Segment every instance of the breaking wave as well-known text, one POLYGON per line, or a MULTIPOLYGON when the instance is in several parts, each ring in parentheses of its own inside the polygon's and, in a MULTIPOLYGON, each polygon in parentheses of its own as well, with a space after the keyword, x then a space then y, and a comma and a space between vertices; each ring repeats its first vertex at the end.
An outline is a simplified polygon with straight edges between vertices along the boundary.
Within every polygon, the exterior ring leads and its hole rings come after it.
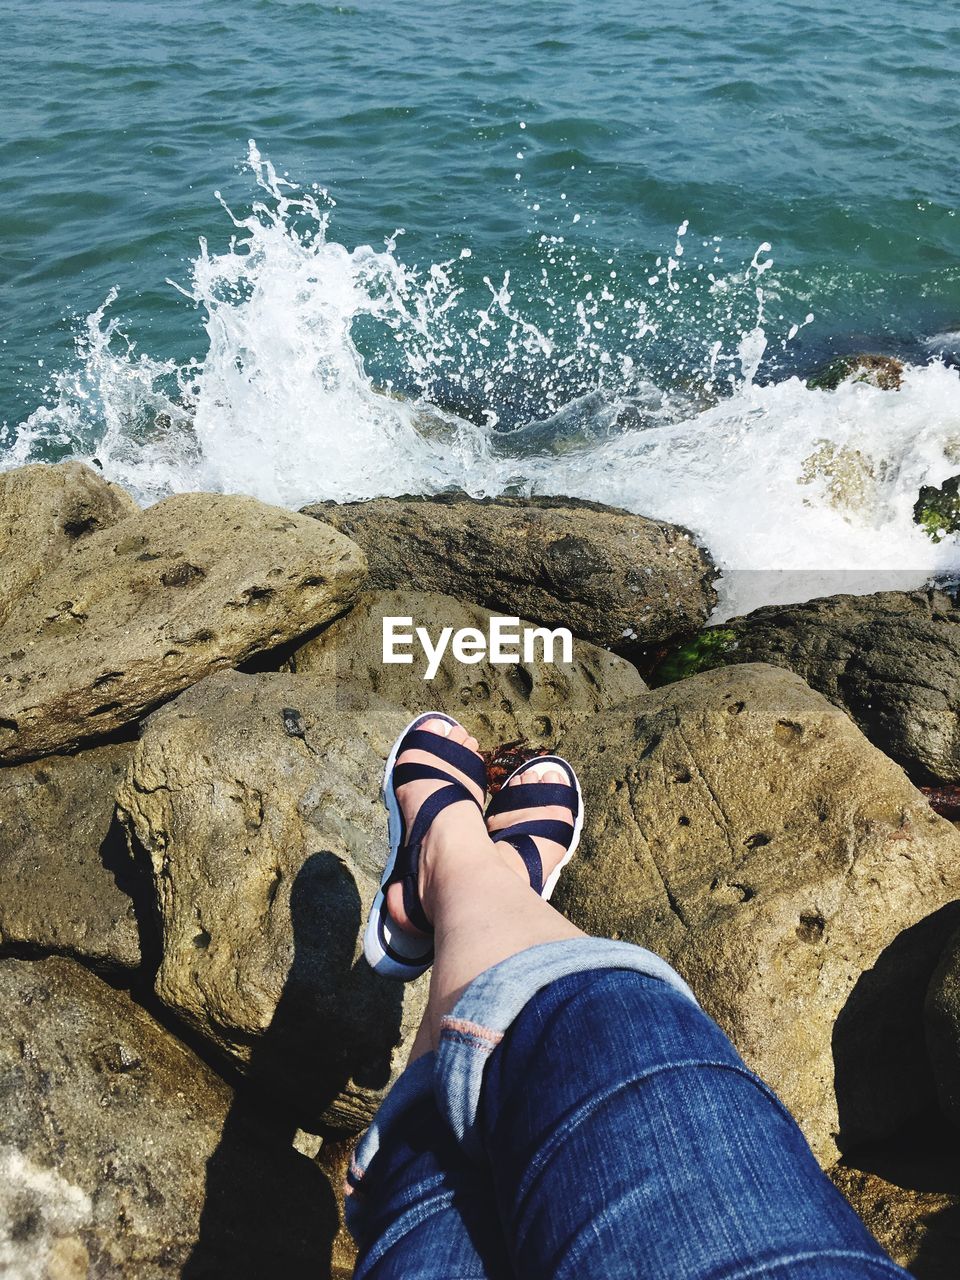
POLYGON ((645 297, 634 297, 621 283, 616 254, 576 247, 565 234, 537 233, 525 273, 485 274, 468 249, 424 269, 403 265, 397 230, 382 247, 345 247, 330 235, 335 202, 319 187, 302 190, 278 174, 251 142, 248 163, 259 190, 249 214, 237 215, 220 200, 234 233, 220 253, 202 241, 187 282, 170 282, 203 314, 207 351, 181 365, 140 353, 115 316, 116 288, 81 328, 77 362, 57 374, 49 401, 8 434, 2 465, 73 457, 92 463, 148 503, 170 492, 199 489, 248 493, 291 508, 319 498, 349 499, 460 487, 475 495, 534 492, 587 497, 686 525, 707 546, 724 572, 723 612, 823 593, 838 572, 849 590, 919 583, 960 570, 960 549, 952 538, 934 544, 912 519, 918 491, 960 472, 960 377, 943 362, 952 333, 930 339, 930 363, 907 366, 897 393, 852 381, 831 392, 812 390, 790 371, 791 342, 814 314, 789 314, 768 243, 730 272, 719 241, 680 225, 675 243, 650 265, 645 297))

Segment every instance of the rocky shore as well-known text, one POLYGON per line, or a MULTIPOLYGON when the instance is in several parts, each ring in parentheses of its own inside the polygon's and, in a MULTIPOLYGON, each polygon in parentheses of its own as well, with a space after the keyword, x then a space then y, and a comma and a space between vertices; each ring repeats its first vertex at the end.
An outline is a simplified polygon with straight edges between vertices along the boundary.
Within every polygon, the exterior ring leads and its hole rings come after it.
POLYGON ((283 511, 249 498, 187 493, 141 511, 130 496, 77 463, 0 474, 0 1274, 41 1279, 350 1275, 351 1250, 341 1222, 340 1183, 349 1148, 402 1066, 425 1000, 425 979, 403 987, 374 977, 360 956, 360 934, 382 867, 385 822, 377 791, 386 750, 410 716, 430 706, 457 716, 491 748, 510 743, 562 750, 581 772, 587 815, 582 851, 561 882, 555 903, 583 929, 652 946, 679 969, 743 1054, 789 1105, 821 1162, 891 1253, 924 1280, 954 1276, 960 1239, 960 1177, 954 1157, 960 1120, 960 834, 918 788, 960 783, 960 606, 943 591, 833 597, 706 626, 716 601, 712 559, 686 529, 573 499, 393 499, 283 511), (382 664, 382 619, 405 615, 429 627, 485 630, 492 614, 575 633, 573 662, 459 663, 449 651, 429 684, 420 663, 382 664))

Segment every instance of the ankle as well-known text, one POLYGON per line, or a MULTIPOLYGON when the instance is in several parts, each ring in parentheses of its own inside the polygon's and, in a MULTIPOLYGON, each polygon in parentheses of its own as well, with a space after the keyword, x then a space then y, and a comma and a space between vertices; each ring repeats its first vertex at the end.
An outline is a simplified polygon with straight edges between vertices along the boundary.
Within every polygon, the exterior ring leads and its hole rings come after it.
POLYGON ((456 886, 456 892, 469 892, 469 885, 474 882, 478 871, 488 867, 495 847, 483 829, 476 832, 450 834, 445 831, 430 832, 421 847, 419 870, 418 893, 428 919, 436 923, 436 903, 445 896, 451 886, 456 886))

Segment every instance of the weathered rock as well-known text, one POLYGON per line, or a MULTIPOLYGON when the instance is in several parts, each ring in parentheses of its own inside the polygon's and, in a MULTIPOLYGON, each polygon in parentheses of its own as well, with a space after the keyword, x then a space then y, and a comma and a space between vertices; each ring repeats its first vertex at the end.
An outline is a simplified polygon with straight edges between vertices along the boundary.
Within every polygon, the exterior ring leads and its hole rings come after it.
POLYGON ((147 723, 117 798, 125 819, 152 860, 163 938, 163 958, 155 981, 158 996, 221 1049, 241 1062, 266 1091, 287 1099, 303 1128, 314 1129, 321 1121, 349 1132, 363 1127, 391 1078, 402 1065, 426 997, 424 981, 403 985, 376 977, 361 957, 362 931, 386 855, 386 821, 379 797, 380 776, 391 743, 409 717, 406 712, 374 700, 360 708, 339 705, 336 689, 301 675, 229 673, 206 680, 157 712, 147 723))
POLYGON ((686 529, 594 503, 565 498, 476 500, 457 494, 434 498, 379 499, 349 504, 318 503, 303 511, 332 524, 362 545, 370 562, 370 587, 441 592, 509 616, 518 616, 552 627, 567 626, 574 634, 601 646, 623 649, 655 643, 699 629, 715 604, 713 564, 686 529))
POLYGON ((109 529, 88 536, 15 602, 0 633, 0 760, 5 762, 53 752, 114 730, 218 668, 234 665, 261 651, 293 639, 346 610, 362 584, 366 564, 359 548, 329 527, 244 497, 194 493, 173 496, 109 529))
POLYGON ((957 1258, 960 1254, 960 1178, 957 1171, 955 1140, 949 1135, 921 1131, 864 1154, 851 1165, 845 1161, 828 1170, 831 1178, 862 1219, 870 1231, 896 1262, 912 1271, 921 1280, 954 1280, 957 1270, 957 1258))
POLYGON ((833 596, 798 605, 766 607, 702 633, 717 639, 710 656, 712 662, 765 662, 792 670, 837 705, 843 708, 871 741, 907 769, 916 782, 960 782, 960 609, 949 595, 940 591, 881 592, 870 596, 833 596))
POLYGON ((114 823, 116 787, 125 773, 133 744, 119 744, 0 770, 0 944, 22 944, 71 953, 111 965, 136 967, 140 962, 140 940, 132 893, 136 878, 126 852, 122 830, 114 823))
POLYGON ((928 1048, 936 1082, 941 1110, 960 1128, 960 932, 956 932, 948 941, 932 979, 926 997, 925 1017, 928 1048))
POLYGON ((289 1145, 293 1130, 274 1117, 254 1117, 201 1059, 161 1029, 141 1008, 69 959, 51 958, 39 962, 0 959, 0 1272, 20 1280, 159 1280, 176 1276, 225 1275, 251 1280, 274 1274, 299 1280, 323 1275, 337 1223, 333 1192, 319 1169, 289 1145))
POLYGON ((36 464, 0 473, 0 624, 5 617, 13 601, 37 579, 44 575, 76 545, 91 534, 110 527, 138 511, 136 503, 124 490, 104 480, 93 470, 79 463, 69 462, 54 465, 36 464))
POLYGON ((830 1163, 838 1149, 892 1131, 932 1100, 933 1085, 922 1042, 922 997, 949 930, 957 923, 960 892, 960 835, 931 809, 898 767, 871 746, 845 715, 787 671, 758 665, 717 670, 666 687, 579 725, 560 747, 582 774, 586 817, 582 849, 560 882, 555 903, 588 932, 642 942, 674 963, 750 1065, 780 1093, 820 1158, 830 1163))
POLYGON ((636 669, 623 659, 583 641, 575 642, 572 663, 561 663, 559 646, 552 662, 542 661, 543 647, 537 646, 535 660, 496 665, 484 655, 480 663, 465 665, 456 659, 449 644, 436 675, 429 681, 424 679, 427 664, 419 644, 404 646, 414 659, 410 664, 383 664, 383 617, 412 617, 408 633, 418 625, 428 628, 435 644, 441 628, 472 628, 488 636, 490 612, 436 593, 388 591, 364 593, 350 612, 292 654, 293 670, 336 684, 338 699, 363 707, 373 695, 414 715, 429 707, 461 719, 486 748, 521 738, 536 746, 550 745, 578 720, 645 691, 645 685, 636 669))
POLYGON ((837 358, 807 381, 808 388, 831 391, 845 382, 863 382, 885 391, 899 390, 902 384, 904 366, 902 361, 893 356, 872 354, 854 354, 837 358))

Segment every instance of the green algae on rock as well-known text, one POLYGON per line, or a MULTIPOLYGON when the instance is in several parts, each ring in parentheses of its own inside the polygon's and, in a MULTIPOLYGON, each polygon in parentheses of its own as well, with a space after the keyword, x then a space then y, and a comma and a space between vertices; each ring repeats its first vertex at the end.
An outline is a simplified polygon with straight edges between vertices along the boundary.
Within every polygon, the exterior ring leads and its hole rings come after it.
POLYGON ((914 519, 934 543, 939 543, 945 538, 960 532, 960 476, 955 476, 948 479, 940 486, 922 486, 914 508, 914 519))
POLYGON ((737 634, 729 628, 719 627, 705 630, 664 658, 654 670, 649 681, 655 687, 678 681, 728 663, 727 655, 736 648, 737 634))
POLYGON ((889 355, 869 354, 865 353, 838 357, 806 381, 809 389, 829 391, 836 390, 843 382, 861 382, 886 391, 899 390, 902 385, 904 366, 902 361, 889 355))

